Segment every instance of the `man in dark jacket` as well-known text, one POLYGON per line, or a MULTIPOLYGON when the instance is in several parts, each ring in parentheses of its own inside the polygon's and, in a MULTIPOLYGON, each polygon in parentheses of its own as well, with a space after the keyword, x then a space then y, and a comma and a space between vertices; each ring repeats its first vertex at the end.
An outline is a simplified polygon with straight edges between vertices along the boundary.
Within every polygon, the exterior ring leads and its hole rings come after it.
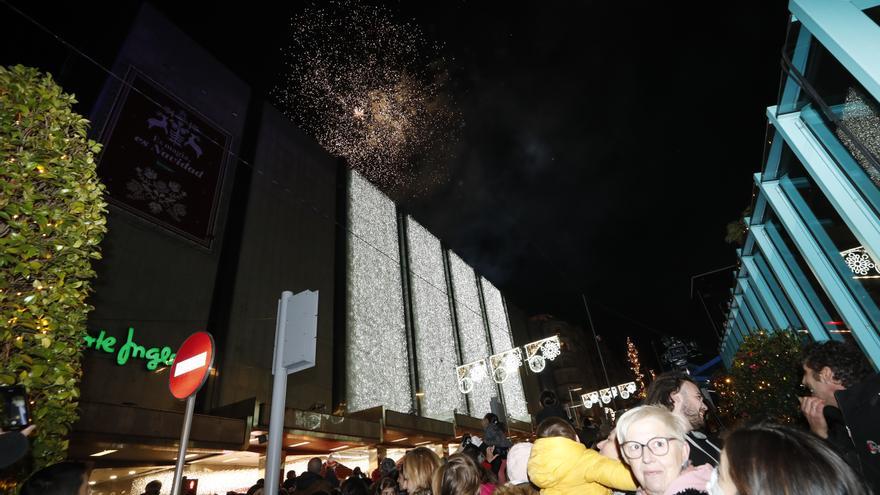
POLYGON ((814 434, 829 441, 848 462, 859 471, 875 493, 880 493, 880 396, 880 377, 873 369, 859 349, 854 344, 836 341, 826 341, 813 344, 805 350, 803 363, 804 375, 802 384, 810 390, 812 397, 801 398, 801 408, 814 434))
POLYGON ((286 478, 282 485, 284 489, 289 492, 294 490, 296 485, 297 478, 295 470, 289 470, 286 474, 286 478))
POLYGON ((655 404, 664 406, 674 414, 684 419, 690 428, 684 437, 690 446, 689 460, 691 465, 696 466, 709 464, 716 468, 720 460, 720 452, 722 445, 718 439, 711 438, 701 430, 705 427, 705 415, 707 408, 701 391, 696 382, 686 373, 673 371, 660 374, 652 382, 646 391, 645 405, 655 404))
POLYGON ((302 473, 297 479, 296 484, 296 495, 311 495, 315 493, 322 492, 331 493, 333 488, 330 483, 321 476, 322 464, 321 459, 316 457, 311 459, 308 463, 307 471, 302 473))
POLYGON ((566 420, 570 420, 564 409, 560 404, 556 394, 550 390, 545 390, 541 393, 540 400, 543 408, 537 414, 535 418, 535 424, 536 426, 549 417, 559 417, 566 420))

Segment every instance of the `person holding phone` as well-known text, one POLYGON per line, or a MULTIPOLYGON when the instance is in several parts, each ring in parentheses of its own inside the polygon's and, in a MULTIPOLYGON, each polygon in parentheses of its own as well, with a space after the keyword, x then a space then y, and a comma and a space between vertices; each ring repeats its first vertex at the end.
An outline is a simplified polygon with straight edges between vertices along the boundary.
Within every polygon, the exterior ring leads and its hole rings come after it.
POLYGON ((29 444, 27 438, 36 426, 32 425, 20 431, 9 431, 5 432, 0 428, 0 469, 3 469, 15 463, 25 456, 29 448, 29 444))

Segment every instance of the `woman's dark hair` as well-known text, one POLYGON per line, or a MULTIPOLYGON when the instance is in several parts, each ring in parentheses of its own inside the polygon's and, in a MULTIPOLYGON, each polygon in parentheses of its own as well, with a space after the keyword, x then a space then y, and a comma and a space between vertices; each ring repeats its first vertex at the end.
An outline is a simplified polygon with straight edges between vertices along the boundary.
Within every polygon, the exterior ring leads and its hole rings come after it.
POLYGON ((478 468, 480 473, 480 482, 483 483, 498 484, 498 477, 490 470, 485 468, 479 461, 480 449, 472 444, 469 444, 460 451, 460 454, 467 456, 471 459, 478 468))
POLYGON ((85 464, 78 462, 60 462, 41 469, 30 476, 22 485, 20 491, 20 495, 77 495, 81 487, 86 481, 88 469, 85 464))
POLYGON ((450 456, 447 462, 439 467, 433 474, 432 483, 433 495, 479 495, 482 481, 480 473, 481 468, 470 456, 463 454, 455 454, 450 456))
POLYGON ((682 372, 677 372, 673 371, 660 374, 655 378, 646 390, 646 397, 643 402, 643 405, 662 405, 671 411, 674 407, 673 401, 671 395, 679 391, 685 382, 689 382, 700 388, 689 374, 682 372))
POLYGON ((353 476, 343 482, 340 488, 342 495, 369 495, 369 488, 365 480, 359 477, 353 476))
POLYGON ((564 419, 557 417, 549 417, 541 422, 536 429, 536 434, 537 438, 557 437, 564 437, 577 442, 577 436, 576 432, 570 423, 564 419))
POLYGON ((726 470, 740 495, 779 494, 786 493, 804 495, 869 495, 870 491, 865 487, 856 472, 826 443, 812 434, 786 426, 769 423, 760 423, 733 431, 725 441, 724 451, 726 470))
POLYGON ((381 478, 373 485, 372 491, 373 495, 381 495, 382 491, 387 488, 393 488, 396 494, 399 490, 398 485, 396 479, 396 475, 394 476, 385 476, 381 478))
POLYGON ((499 423, 499 419, 497 415, 493 413, 490 412, 485 415, 483 419, 487 420, 490 424, 497 424, 499 423))
POLYGON ((556 405, 558 403, 558 399, 556 395, 553 391, 549 390, 544 390, 540 396, 540 400, 541 404, 545 407, 556 405))

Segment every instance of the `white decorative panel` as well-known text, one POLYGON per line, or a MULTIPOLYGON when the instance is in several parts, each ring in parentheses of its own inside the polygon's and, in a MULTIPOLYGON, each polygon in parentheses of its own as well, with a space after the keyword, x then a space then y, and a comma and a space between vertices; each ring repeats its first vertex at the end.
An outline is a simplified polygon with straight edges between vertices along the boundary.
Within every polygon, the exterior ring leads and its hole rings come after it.
POLYGON ((444 420, 452 420, 455 411, 465 414, 465 400, 458 388, 455 368, 459 364, 448 296, 441 244, 439 240, 414 220, 407 217, 407 234, 415 342, 419 387, 424 394, 421 398, 423 416, 444 420))
MULTIPOLYGON (((513 348, 513 341, 504 303, 500 291, 486 279, 481 276, 481 283, 494 353, 498 354, 513 348)), ((502 392, 507 414, 516 419, 529 422, 530 417, 528 412, 522 384, 518 369, 516 373, 509 373, 508 377, 501 385, 502 392)))
POLYGON ((347 267, 347 361, 346 366, 348 407, 351 412, 382 405, 387 409, 403 412, 412 411, 412 393, 409 377, 409 366, 401 280, 397 226, 394 203, 359 174, 352 172, 348 192, 349 207, 348 220, 349 225, 347 267))
MULTIPOLYGON (((475 273, 459 256, 450 251, 449 256, 450 270, 454 295, 460 345, 462 350, 462 357, 464 364, 487 358, 491 353, 488 345, 486 331, 484 325, 475 273)), ((482 417, 490 411, 490 398, 497 395, 497 389, 494 382, 488 378, 475 383, 472 391, 467 395, 470 406, 470 415, 476 417, 482 417)))

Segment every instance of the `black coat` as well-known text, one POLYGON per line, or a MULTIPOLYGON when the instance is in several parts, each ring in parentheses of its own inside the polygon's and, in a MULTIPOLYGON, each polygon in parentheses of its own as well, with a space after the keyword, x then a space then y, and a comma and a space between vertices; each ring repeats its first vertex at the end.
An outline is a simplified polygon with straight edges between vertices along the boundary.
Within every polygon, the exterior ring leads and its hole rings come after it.
POLYGON ((690 451, 689 458, 691 466, 699 466, 705 464, 709 464, 716 468, 720 460, 720 449, 724 447, 722 443, 718 438, 709 437, 705 434, 696 430, 687 433, 686 439, 690 446, 690 451))
POLYGON ((824 411, 829 428, 829 440, 852 466, 860 468, 861 474, 875 493, 880 493, 880 374, 874 374, 850 388, 834 393, 839 406, 839 413, 827 405, 824 411))

